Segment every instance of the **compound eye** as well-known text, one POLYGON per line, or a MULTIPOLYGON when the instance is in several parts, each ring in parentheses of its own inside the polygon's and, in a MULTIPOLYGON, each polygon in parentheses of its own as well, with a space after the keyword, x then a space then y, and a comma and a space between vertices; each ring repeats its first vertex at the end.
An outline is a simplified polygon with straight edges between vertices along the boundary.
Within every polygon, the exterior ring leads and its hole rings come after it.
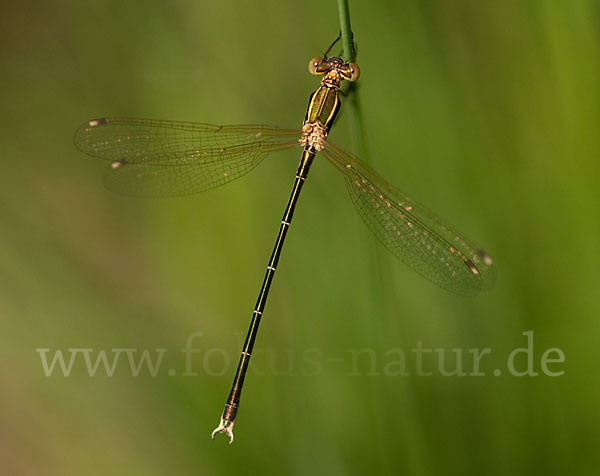
POLYGON ((316 57, 312 59, 311 59, 308 66, 310 74, 315 75, 319 75, 323 74, 326 70, 324 63, 323 65, 324 62, 322 57, 316 57))
POLYGON ((349 63, 344 71, 344 75, 346 80, 353 82, 357 80, 359 78, 360 74, 360 70, 357 64, 355 63, 349 63))

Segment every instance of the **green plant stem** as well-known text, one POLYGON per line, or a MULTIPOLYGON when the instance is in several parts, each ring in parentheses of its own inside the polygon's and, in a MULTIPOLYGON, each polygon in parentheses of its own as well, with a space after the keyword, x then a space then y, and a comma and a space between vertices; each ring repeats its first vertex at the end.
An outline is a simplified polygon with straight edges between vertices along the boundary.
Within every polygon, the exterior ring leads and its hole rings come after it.
MULTIPOLYGON (((354 151, 364 161, 368 163, 364 129, 357 84, 352 83, 348 93, 347 109, 349 109, 351 133, 354 151)), ((338 0, 338 6, 340 21, 340 27, 344 58, 353 61, 355 58, 355 50, 350 20, 350 13, 348 4, 348 0, 338 0)))
MULTIPOLYGON (((368 251, 370 256, 369 265, 371 279, 369 281, 371 289, 369 294, 371 298, 368 307, 364 310, 365 314, 370 314, 369 318, 363 320, 367 332, 375 338, 381 339, 378 328, 373 323, 378 320, 374 318, 384 313, 384 281, 382 275, 382 264, 379 251, 371 239, 367 245, 368 251)), ((363 162, 368 163, 364 129, 359 94, 359 88, 357 83, 350 83, 347 96, 346 107, 349 113, 352 142, 353 149, 363 162)), ((356 54, 350 22, 350 16, 348 4, 348 0, 338 0, 338 5, 344 60, 355 61, 356 54)), ((379 443, 378 447, 383 447, 384 443, 385 425, 384 416, 379 409, 378 405, 374 403, 371 409, 375 415, 375 438, 379 443)), ((369 386, 372 402, 377 402, 378 398, 372 385, 369 386)))
POLYGON ((338 7, 340 19, 341 35, 344 57, 348 60, 354 60, 355 52, 353 38, 353 34, 351 29, 349 8, 347 0, 338 0, 338 7))

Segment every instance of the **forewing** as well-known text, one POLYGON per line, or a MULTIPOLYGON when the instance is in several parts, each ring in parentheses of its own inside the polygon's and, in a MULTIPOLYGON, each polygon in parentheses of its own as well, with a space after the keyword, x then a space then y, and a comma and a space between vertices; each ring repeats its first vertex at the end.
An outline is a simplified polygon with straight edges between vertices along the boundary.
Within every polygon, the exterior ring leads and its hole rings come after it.
POLYGON ((75 134, 74 143, 82 152, 111 162, 103 180, 107 188, 118 193, 136 196, 172 196, 196 193, 213 188, 240 177, 255 167, 269 152, 299 145, 297 138, 301 136, 299 131, 274 128, 267 126, 220 126, 208 124, 144 119, 114 118, 104 118, 90 121, 79 128, 75 134))

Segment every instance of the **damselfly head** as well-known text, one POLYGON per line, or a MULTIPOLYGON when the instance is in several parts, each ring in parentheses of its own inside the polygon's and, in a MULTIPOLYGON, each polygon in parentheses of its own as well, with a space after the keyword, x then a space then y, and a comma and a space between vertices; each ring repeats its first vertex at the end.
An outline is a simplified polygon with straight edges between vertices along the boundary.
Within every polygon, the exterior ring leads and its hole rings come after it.
POLYGON ((325 58, 319 57, 315 57, 309 61, 309 72, 313 75, 322 75, 328 73, 332 73, 341 76, 341 78, 351 82, 356 81, 360 75, 360 70, 357 64, 353 63, 348 63, 338 57, 325 58))

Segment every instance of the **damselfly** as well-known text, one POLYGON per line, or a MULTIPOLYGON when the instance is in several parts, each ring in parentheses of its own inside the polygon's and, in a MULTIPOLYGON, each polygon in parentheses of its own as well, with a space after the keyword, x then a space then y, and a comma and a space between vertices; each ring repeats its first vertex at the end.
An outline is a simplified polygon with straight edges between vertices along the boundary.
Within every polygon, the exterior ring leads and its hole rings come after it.
POLYGON ((302 147, 301 159, 290 196, 252 317, 231 390, 219 424, 211 436, 221 432, 228 434, 231 443, 244 380, 261 318, 283 245, 299 195, 315 156, 319 152, 344 176, 351 199, 359 214, 378 239, 395 255, 416 271, 439 286, 459 295, 472 296, 489 287, 493 280, 493 262, 482 249, 403 192, 392 186, 357 158, 334 145, 328 139, 328 134, 340 107, 339 90, 342 81, 355 82, 359 76, 359 68, 355 63, 345 61, 339 56, 327 57, 335 41, 323 56, 314 58, 309 63, 310 74, 323 76, 320 87, 311 95, 302 129, 284 129, 260 125, 222 126, 198 123, 140 119, 116 118, 95 119, 84 124, 75 132, 74 143, 82 152, 111 162, 104 176, 105 187, 118 193, 136 196, 175 196, 202 192, 234 180, 256 167, 269 153, 295 147, 302 147))

